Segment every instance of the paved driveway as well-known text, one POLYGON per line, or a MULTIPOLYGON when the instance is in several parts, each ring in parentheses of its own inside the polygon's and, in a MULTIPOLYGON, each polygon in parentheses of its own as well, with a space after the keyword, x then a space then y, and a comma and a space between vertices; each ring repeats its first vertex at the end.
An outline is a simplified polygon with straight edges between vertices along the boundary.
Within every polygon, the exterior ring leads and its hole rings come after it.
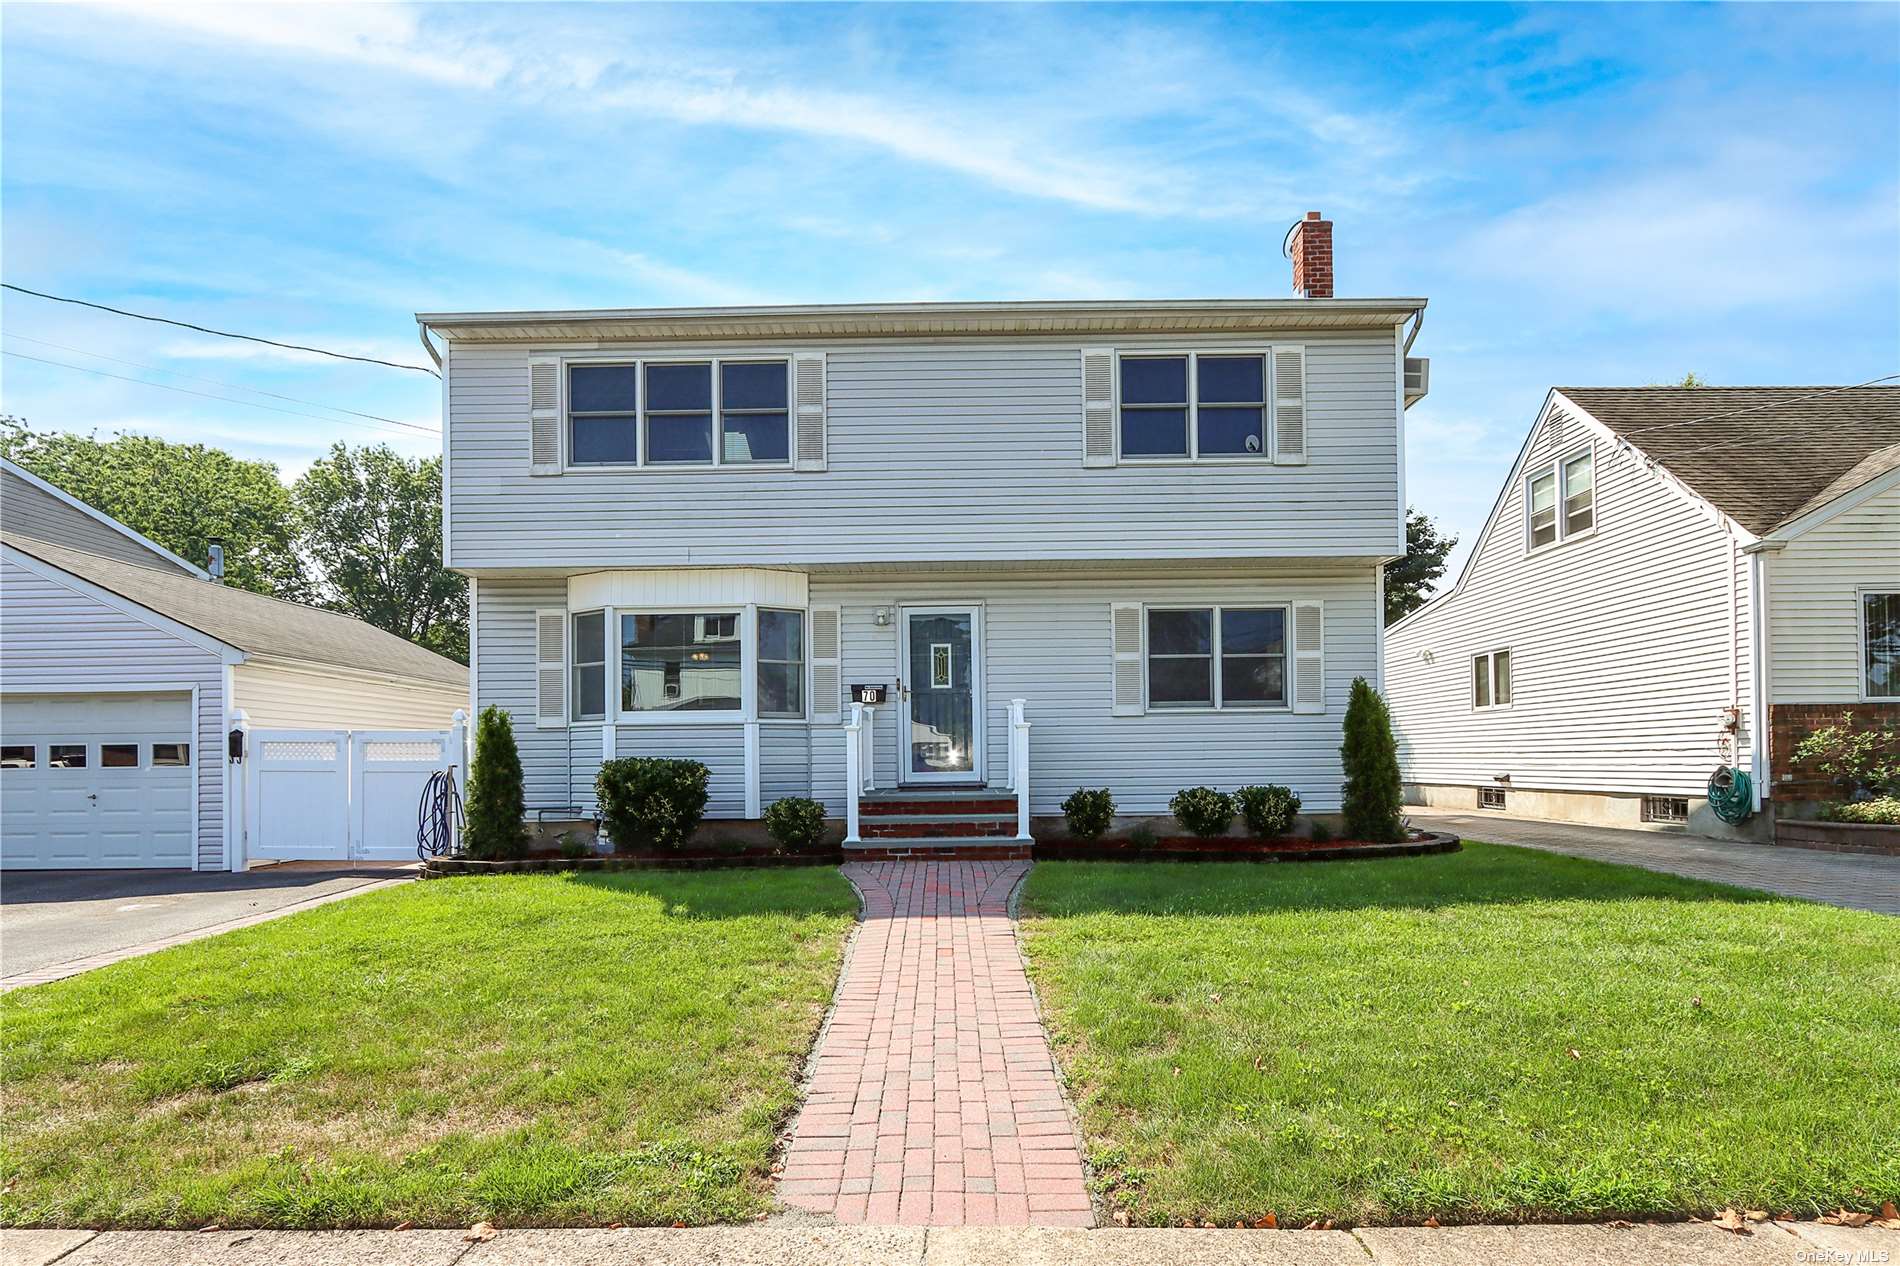
POLYGON ((240 922, 255 922, 394 881, 408 873, 400 868, 341 868, 333 865, 293 864, 238 873, 149 870, 10 871, 0 876, 0 988, 38 982, 209 933, 240 922))
POLYGON ((1519 845, 1767 891, 1786 896, 1888 914, 1900 914, 1900 858, 1827 852, 1679 834, 1546 822, 1488 814, 1436 813, 1418 809, 1406 810, 1415 823, 1446 829, 1469 839, 1519 845))

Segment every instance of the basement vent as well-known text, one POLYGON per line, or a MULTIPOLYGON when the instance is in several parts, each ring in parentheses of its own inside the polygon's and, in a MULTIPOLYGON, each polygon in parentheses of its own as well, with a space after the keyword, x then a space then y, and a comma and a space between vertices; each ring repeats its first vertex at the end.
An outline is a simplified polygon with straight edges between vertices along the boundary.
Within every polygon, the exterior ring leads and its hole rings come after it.
POLYGON ((1651 795, 1642 797, 1641 820, 1645 822, 1662 823, 1687 823, 1689 815, 1688 799, 1684 797, 1656 796, 1651 795))
POLYGON ((1491 787, 1483 787, 1478 789, 1478 807, 1482 809, 1502 810, 1506 808, 1506 792, 1503 788, 1491 787))

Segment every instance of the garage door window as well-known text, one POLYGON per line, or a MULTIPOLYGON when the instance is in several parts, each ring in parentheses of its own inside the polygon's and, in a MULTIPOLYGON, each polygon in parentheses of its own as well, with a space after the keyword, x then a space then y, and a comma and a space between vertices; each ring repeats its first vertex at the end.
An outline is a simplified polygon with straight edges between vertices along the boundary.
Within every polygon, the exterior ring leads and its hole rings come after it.
POLYGON ((101 768, 137 768, 139 763, 138 756, 138 743, 126 744, 101 744, 101 768))
POLYGON ((9 769, 31 769, 36 767, 36 748, 32 745, 6 745, 0 748, 0 768, 9 769))
POLYGON ((85 745, 68 745, 54 744, 49 747, 49 766, 55 768, 78 769, 87 767, 87 749, 85 745))
POLYGON ((152 748, 152 767, 180 767, 190 765, 189 743, 153 743, 152 748))

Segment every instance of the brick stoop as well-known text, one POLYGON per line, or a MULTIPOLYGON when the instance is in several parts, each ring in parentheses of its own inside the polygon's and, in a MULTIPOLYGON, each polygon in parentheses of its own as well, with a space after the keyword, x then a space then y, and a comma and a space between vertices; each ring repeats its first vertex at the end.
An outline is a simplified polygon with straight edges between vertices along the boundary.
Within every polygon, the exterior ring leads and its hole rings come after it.
POLYGON ((1013 795, 984 787, 866 792, 859 805, 859 832, 862 842, 844 846, 849 860, 1016 860, 1030 857, 1030 842, 1016 839, 1016 801, 1013 795))

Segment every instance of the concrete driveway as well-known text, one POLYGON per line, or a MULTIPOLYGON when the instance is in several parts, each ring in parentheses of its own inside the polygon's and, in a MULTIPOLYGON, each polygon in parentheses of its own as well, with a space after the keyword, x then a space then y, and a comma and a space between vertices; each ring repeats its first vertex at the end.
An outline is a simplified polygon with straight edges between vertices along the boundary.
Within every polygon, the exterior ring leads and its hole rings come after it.
POLYGON ((260 921, 406 879, 411 872, 407 867, 293 863, 240 873, 151 870, 9 871, 0 876, 0 989, 71 975, 112 961, 260 921))

